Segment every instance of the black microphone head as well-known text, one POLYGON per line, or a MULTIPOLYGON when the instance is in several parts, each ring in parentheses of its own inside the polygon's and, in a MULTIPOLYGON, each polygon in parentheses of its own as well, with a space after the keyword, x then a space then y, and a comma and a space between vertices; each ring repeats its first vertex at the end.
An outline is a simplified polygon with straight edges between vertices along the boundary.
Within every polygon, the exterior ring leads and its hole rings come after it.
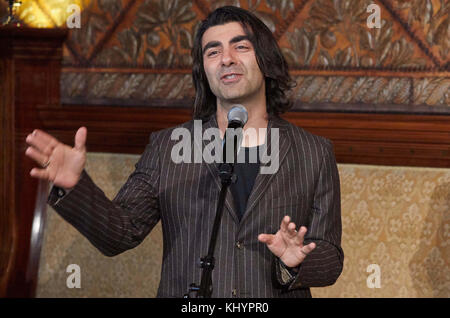
POLYGON ((248 113, 245 107, 239 104, 237 104, 232 107, 228 113, 227 118, 228 116, 228 120, 229 126, 231 122, 235 123, 239 123, 239 126, 242 127, 245 125, 248 119, 248 113))

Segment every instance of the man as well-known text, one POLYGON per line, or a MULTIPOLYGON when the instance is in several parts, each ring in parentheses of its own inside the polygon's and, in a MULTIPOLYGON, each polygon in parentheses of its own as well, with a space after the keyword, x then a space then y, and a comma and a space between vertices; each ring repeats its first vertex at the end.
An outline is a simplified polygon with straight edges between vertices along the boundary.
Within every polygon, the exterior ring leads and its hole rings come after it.
MULTIPOLYGON (((248 111, 248 120, 243 130, 267 128, 267 133, 243 140, 242 149, 246 151, 253 147, 275 148, 271 140, 271 130, 279 132, 278 170, 271 174, 258 173, 259 164, 245 163, 236 167, 237 181, 228 192, 215 252, 216 263, 213 273, 213 297, 311 297, 309 287, 332 285, 341 273, 343 265, 343 252, 340 246, 341 232, 339 178, 331 143, 322 137, 315 136, 281 119, 278 115, 291 107, 285 93, 292 85, 284 58, 269 29, 251 13, 237 7, 224 7, 216 10, 203 21, 196 35, 193 51, 193 79, 196 91, 194 117, 203 120, 202 129, 219 128, 223 138, 227 123, 227 113, 234 104, 243 104, 248 111)), ((139 245, 158 221, 162 222, 164 244, 161 280, 158 292, 158 297, 183 297, 191 283, 199 283, 201 272, 197 261, 206 255, 220 187, 217 163, 174 163, 170 156, 175 142, 171 137, 174 127, 151 134, 149 143, 133 172, 112 203, 93 182, 84 170, 86 155, 85 145, 87 130, 83 127, 76 132, 74 148, 64 145, 48 134, 36 130, 26 138, 30 146, 25 153, 42 165, 42 169, 32 168, 31 176, 51 181, 54 185, 48 202, 65 219, 72 224, 105 255, 112 256, 139 245)), ((194 120, 180 126, 193 132, 194 120)), ((193 144, 203 142, 194 139, 193 144)))

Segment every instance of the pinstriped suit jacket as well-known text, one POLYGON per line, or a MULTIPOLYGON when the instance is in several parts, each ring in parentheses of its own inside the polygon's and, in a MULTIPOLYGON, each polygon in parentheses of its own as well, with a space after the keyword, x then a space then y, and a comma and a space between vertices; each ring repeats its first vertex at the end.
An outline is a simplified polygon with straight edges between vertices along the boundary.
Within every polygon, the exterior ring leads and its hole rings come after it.
MULTIPOLYGON (((280 137, 279 150, 279 170, 274 174, 258 174, 243 217, 238 219, 230 189, 228 192, 215 252, 216 263, 213 273, 213 297, 311 297, 309 287, 332 285, 341 273, 343 266, 343 252, 340 246, 341 234, 340 196, 339 176, 331 143, 324 138, 316 136, 277 117, 269 118, 267 146, 271 150, 270 128, 278 128, 280 137), (314 241, 317 246, 305 259, 293 281, 284 286, 280 285, 280 270, 276 259, 264 244, 257 239, 259 233, 276 233, 284 215, 289 215, 298 227, 305 225, 308 229, 307 242, 314 241)), ((174 163, 171 159, 171 149, 178 142, 170 139, 173 128, 151 133, 149 142, 135 169, 112 202, 103 193, 84 171, 78 184, 63 199, 58 199, 53 189, 48 201, 60 215, 78 229, 95 246, 105 255, 113 256, 140 244, 158 221, 162 221, 163 237, 163 262, 158 297, 182 297, 187 291, 191 282, 200 283, 201 270, 198 265, 199 258, 206 255, 215 214, 220 186, 217 163, 174 163)), ((218 126, 215 115, 203 124, 203 130, 218 126)), ((182 125, 193 133, 193 120, 182 125)))

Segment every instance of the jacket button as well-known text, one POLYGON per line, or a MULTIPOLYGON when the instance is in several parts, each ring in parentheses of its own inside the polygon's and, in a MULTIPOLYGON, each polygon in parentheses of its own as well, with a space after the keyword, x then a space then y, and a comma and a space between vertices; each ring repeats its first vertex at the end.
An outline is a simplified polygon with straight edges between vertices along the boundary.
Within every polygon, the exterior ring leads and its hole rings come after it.
POLYGON ((235 248, 242 249, 243 248, 243 244, 241 242, 237 241, 235 245, 237 247, 235 248))
POLYGON ((60 198, 64 197, 66 193, 63 189, 59 188, 57 192, 57 196, 60 198))
POLYGON ((235 289, 233 289, 232 292, 231 291, 233 297, 237 296, 237 290, 235 289))

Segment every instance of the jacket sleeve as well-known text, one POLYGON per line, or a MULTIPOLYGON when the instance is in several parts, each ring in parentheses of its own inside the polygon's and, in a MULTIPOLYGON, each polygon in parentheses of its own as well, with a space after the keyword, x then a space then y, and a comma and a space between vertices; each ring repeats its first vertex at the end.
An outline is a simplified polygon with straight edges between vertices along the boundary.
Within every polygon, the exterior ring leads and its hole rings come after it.
POLYGON ((290 290, 295 288, 328 286, 334 284, 337 279, 342 272, 344 255, 341 246, 341 241, 342 227, 341 220, 340 187, 339 176, 336 162, 331 143, 327 142, 322 148, 323 156, 318 180, 315 186, 314 200, 310 215, 307 233, 305 237, 305 245, 315 241, 316 247, 304 260, 296 269, 294 275, 285 269, 276 258, 276 277, 279 283, 290 290))
POLYGON ((86 171, 82 172, 81 178, 75 187, 63 197, 58 196, 58 189, 53 187, 49 196, 48 203, 68 222, 72 225, 106 256, 113 256, 139 245, 160 219, 160 212, 158 198, 159 170, 158 145, 154 139, 150 138, 150 142, 135 167, 135 171, 131 174, 112 202, 92 180, 86 171))

